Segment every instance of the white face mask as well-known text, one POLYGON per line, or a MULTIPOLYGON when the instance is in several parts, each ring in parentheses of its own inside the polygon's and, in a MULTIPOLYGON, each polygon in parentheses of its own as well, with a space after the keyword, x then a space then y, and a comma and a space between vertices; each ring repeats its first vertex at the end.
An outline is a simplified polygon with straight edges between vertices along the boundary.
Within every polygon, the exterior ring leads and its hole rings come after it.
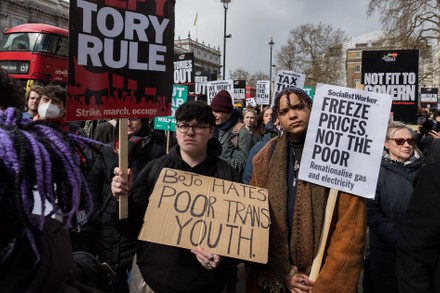
POLYGON ((54 119, 59 117, 60 115, 60 110, 57 106, 50 103, 46 103, 38 106, 38 113, 42 119, 54 119))

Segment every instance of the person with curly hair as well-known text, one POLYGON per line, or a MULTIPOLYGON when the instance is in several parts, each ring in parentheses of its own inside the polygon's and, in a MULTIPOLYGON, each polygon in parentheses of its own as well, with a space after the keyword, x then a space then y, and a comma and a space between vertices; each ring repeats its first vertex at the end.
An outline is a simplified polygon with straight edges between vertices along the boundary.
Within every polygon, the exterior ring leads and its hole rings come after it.
POLYGON ((37 120, 46 120, 52 123, 58 124, 63 130, 78 135, 87 136, 86 132, 76 123, 70 122, 70 123, 65 120, 65 108, 66 104, 67 92, 65 88, 58 85, 48 85, 42 88, 41 98, 38 107, 38 114, 32 119, 37 120))
POLYGON ((273 110, 283 129, 282 135, 269 141, 253 159, 253 171, 250 185, 268 189, 271 223, 269 241, 268 264, 246 263, 247 276, 246 285, 247 292, 315 292, 337 293, 342 292, 356 292, 363 259, 363 252, 366 235, 366 208, 365 199, 342 192, 339 192, 326 245, 325 255, 317 279, 312 281, 309 277, 313 261, 316 255, 322 231, 329 192, 328 188, 304 181, 298 179, 301 158, 307 133, 312 105, 312 99, 300 88, 293 87, 282 90, 275 98, 273 110))

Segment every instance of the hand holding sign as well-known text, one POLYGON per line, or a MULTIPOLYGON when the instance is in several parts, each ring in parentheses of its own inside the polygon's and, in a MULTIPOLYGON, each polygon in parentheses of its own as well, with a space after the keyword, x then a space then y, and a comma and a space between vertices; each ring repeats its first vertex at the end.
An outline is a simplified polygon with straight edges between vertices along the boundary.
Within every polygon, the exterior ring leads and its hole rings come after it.
POLYGON ((144 222, 139 236, 139 240, 190 249, 195 252, 200 263, 206 268, 213 267, 218 263, 216 254, 213 261, 207 262, 207 257, 213 252, 229 257, 262 263, 267 263, 268 241, 270 218, 267 190, 234 182, 168 168, 163 168, 161 172, 150 197, 148 207, 144 217, 144 222), (204 251, 196 246, 208 247, 211 252, 204 251))
POLYGON ((195 254, 197 259, 201 264, 204 267, 208 270, 211 270, 216 268, 221 262, 223 258, 224 257, 209 252, 205 250, 199 245, 198 244, 197 248, 192 250, 191 252, 195 254))
POLYGON ((122 170, 118 167, 115 167, 114 172, 114 176, 112 180, 111 186, 111 190, 114 197, 118 200, 119 200, 119 196, 123 196, 127 195, 130 191, 132 186, 132 182, 131 169, 127 169, 127 180, 125 179, 124 178, 122 170))
POLYGON ((302 155, 299 179, 364 197, 369 198, 374 198, 379 170, 383 149, 383 145, 392 98, 388 95, 328 85, 321 85, 317 89, 314 101, 303 154, 302 155))

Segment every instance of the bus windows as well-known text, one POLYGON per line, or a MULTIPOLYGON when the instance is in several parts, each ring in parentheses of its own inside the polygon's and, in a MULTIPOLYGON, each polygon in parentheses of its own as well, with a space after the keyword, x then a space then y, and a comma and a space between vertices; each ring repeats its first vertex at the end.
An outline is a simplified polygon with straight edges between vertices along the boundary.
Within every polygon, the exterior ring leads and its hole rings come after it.
POLYGON ((42 33, 38 39, 36 46, 35 52, 41 52, 45 53, 54 54, 56 53, 56 47, 58 39, 57 35, 46 34, 42 33))
POLYGON ((33 50, 34 44, 38 34, 34 33, 14 33, 12 34, 4 35, 3 39, 0 42, 0 51, 31 51, 33 50))
POLYGON ((64 37, 60 37, 56 47, 56 55, 67 57, 68 55, 68 39, 64 37))
POLYGON ((67 81, 68 71, 67 67, 68 45, 68 30, 50 25, 34 23, 17 25, 3 33, 3 37, 0 41, 0 68, 6 69, 12 77, 19 79, 25 84, 30 79, 36 84, 58 83, 66 85, 67 81))

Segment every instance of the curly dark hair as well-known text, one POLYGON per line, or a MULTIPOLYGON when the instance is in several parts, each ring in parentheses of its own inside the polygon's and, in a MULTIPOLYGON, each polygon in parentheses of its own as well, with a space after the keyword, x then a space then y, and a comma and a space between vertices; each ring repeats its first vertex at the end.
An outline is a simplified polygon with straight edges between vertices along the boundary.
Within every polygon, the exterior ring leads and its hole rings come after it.
POLYGON ((48 85, 44 87, 43 88, 41 95, 44 95, 51 99, 59 101, 61 101, 65 107, 66 104, 67 92, 65 88, 59 85, 48 85))
POLYGON ((14 107, 21 111, 25 111, 26 108, 25 93, 21 85, 19 80, 11 77, 6 70, 0 68, 0 109, 5 109, 9 107, 14 107))
MULTIPOLYGON (((310 97, 303 89, 295 87, 290 87, 284 89, 276 95, 274 102, 273 111, 272 117, 276 117, 279 113, 280 109, 280 100, 282 96, 287 95, 288 98, 290 96, 289 95, 293 93, 297 95, 302 104, 306 104, 304 105, 310 109, 311 109, 312 105, 312 100, 310 97)), ((287 103, 291 104, 290 103, 290 99, 287 99, 287 103)))

